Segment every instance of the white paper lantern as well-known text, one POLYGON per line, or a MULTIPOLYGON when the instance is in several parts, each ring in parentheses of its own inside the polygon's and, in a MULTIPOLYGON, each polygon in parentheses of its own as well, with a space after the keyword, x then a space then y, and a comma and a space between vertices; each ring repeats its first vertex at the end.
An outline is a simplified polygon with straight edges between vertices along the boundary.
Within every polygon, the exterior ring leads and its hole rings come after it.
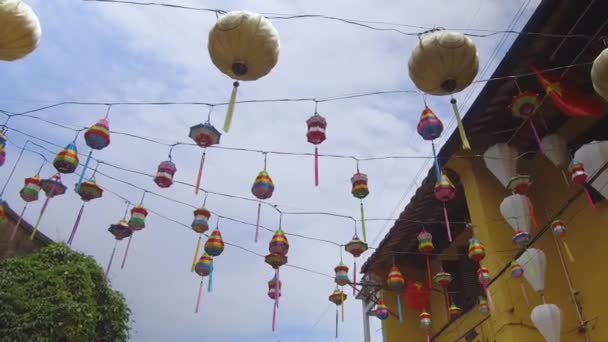
POLYGON ((19 59, 24 57, 33 51, 38 45, 41 35, 41 28, 38 18, 30 6, 21 0, 0 0, 0 60, 11 61, 19 59))
POLYGON ((531 220, 530 201, 527 196, 518 194, 512 194, 503 200, 500 205, 500 211, 502 215, 512 228, 515 231, 523 231, 529 233, 531 228, 531 220))
MULTIPOLYGON (((578 149, 575 153, 574 159, 582 163, 583 164, 589 180, 591 180, 599 171, 608 160, 608 141, 593 141, 588 144, 584 145, 578 149)), ((608 199, 608 169, 605 169, 589 184, 600 193, 603 197, 608 199)))
POLYGON ((544 290, 545 286, 546 260, 546 257, 543 251, 535 248, 527 248, 517 260, 523 269, 525 278, 533 289, 537 292, 542 294, 544 290))
POLYGON ((558 306, 551 304, 543 304, 535 307, 531 313, 531 319, 533 323, 547 342, 559 342, 561 337, 561 333, 563 318, 561 311, 558 306))
POLYGON ((516 149, 505 143, 499 143, 492 146, 485 151, 483 155, 484 161, 486 166, 490 171, 500 182, 503 186, 507 187, 512 177, 513 177, 517 174, 516 169, 518 153, 516 149))
POLYGON ((591 70, 591 78, 593 86, 596 92, 605 99, 608 100, 608 49, 604 49, 598 56, 594 61, 591 70))
POLYGON ((409 75, 417 88, 426 93, 433 95, 448 95, 461 91, 471 84, 478 72, 478 59, 476 47, 473 41, 461 33, 446 31, 437 31, 422 38, 412 52, 408 63, 409 75))
POLYGON ((557 134, 551 134, 543 138, 541 143, 543 147, 543 152, 546 157, 557 167, 562 168, 567 166, 569 161, 569 157, 567 143, 561 135, 557 134))

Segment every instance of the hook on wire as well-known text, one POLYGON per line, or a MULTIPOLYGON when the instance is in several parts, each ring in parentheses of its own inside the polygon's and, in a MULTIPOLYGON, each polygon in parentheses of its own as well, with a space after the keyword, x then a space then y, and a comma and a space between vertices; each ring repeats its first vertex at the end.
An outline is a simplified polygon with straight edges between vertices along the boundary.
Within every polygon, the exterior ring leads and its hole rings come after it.
POLYGON ((209 124, 210 122, 210 120, 211 114, 214 108, 214 105, 208 105, 209 109, 207 117, 207 119, 206 123, 209 124))
POLYGON ((108 119, 109 115, 112 105, 113 104, 106 104, 107 108, 104 119, 108 119))

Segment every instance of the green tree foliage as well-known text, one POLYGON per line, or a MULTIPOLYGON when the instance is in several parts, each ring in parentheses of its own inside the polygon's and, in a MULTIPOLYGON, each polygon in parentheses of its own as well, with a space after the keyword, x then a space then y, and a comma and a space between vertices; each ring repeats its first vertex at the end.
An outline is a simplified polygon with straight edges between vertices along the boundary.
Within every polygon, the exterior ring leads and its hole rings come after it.
POLYGON ((93 258, 73 251, 63 244, 52 244, 29 256, 7 259, 0 262, 0 341, 63 341, 67 342, 104 341, 110 342, 125 341, 129 338, 130 311, 121 293, 111 289, 104 277, 103 271, 93 258))

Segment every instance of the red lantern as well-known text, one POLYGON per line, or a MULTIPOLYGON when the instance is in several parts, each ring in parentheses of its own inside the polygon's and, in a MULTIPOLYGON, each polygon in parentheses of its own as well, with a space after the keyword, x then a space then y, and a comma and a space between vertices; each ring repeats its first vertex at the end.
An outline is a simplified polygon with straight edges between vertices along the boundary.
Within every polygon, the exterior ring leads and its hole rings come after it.
POLYGON ((319 185, 318 157, 318 149, 317 145, 321 143, 326 140, 326 132, 327 123, 324 117, 315 112, 315 114, 309 118, 306 122, 308 129, 307 134, 306 134, 308 142, 315 145, 315 156, 314 154, 315 162, 314 170, 315 172, 315 186, 319 185))

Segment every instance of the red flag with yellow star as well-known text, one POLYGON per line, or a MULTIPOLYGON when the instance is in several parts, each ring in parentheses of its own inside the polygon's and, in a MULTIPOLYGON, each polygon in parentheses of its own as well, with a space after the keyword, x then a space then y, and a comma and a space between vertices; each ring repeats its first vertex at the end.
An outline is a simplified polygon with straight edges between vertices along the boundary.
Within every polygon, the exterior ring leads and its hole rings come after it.
POLYGON ((408 280, 407 284, 405 300, 408 305, 418 311, 422 311, 426 309, 430 310, 430 289, 422 284, 423 283, 413 280, 408 280))
POLYGON ((602 116, 603 112, 603 106, 602 102, 595 98, 590 94, 586 94, 564 80, 560 78, 560 74, 555 72, 545 72, 541 73, 532 63, 530 67, 534 73, 538 81, 544 89, 547 95, 551 98, 554 103, 565 115, 573 117, 602 116))

